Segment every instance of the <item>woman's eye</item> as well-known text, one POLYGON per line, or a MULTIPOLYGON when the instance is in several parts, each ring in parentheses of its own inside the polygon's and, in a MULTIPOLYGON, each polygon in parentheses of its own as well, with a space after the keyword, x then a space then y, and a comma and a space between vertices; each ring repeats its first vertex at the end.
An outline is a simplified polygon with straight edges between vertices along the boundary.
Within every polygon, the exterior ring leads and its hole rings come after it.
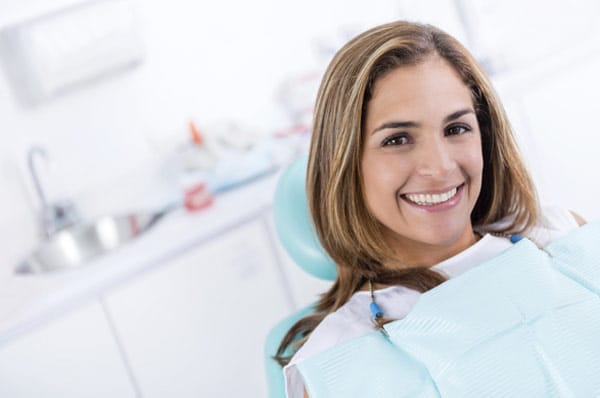
POLYGON ((446 131, 446 135, 461 135, 471 130, 468 126, 460 125, 453 125, 455 126, 450 126, 446 131))
POLYGON ((405 135, 399 135, 395 136, 392 136, 385 139, 382 144, 384 146, 388 146, 405 145, 409 143, 409 137, 405 135))

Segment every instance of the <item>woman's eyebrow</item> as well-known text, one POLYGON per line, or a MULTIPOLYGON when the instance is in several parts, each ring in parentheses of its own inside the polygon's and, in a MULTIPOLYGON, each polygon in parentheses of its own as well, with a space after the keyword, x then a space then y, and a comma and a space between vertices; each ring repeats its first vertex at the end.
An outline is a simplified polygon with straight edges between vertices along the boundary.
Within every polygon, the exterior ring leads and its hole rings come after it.
MULTIPOLYGON (((383 124, 375 129, 372 133, 373 134, 381 130, 395 128, 411 128, 420 127, 419 123, 412 121, 392 121, 383 124)), ((445 117, 443 122, 447 123, 453 120, 457 119, 466 114, 475 113, 472 108, 466 108, 454 112, 445 117)))
POLYGON ((386 129, 397 128, 410 128, 419 127, 420 125, 421 124, 411 121, 391 121, 393 122, 389 122, 385 123, 373 130, 372 134, 374 134, 379 131, 386 129))
POLYGON ((469 108, 467 108, 452 113, 444 118, 444 123, 447 123, 453 120, 457 119, 466 114, 475 113, 473 109, 469 108))

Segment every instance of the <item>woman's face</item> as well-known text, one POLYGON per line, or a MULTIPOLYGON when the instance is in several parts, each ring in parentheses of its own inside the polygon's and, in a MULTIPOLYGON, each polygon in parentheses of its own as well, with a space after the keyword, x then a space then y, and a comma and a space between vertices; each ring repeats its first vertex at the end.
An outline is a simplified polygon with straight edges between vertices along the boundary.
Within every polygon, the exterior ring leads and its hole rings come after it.
POLYGON ((439 56, 431 56, 419 65, 400 67, 389 72, 376 82, 372 97, 367 107, 361 168, 367 204, 372 214, 383 224, 385 237, 403 261, 410 265, 431 265, 461 251, 473 243, 474 239, 470 217, 480 192, 483 166, 480 132, 470 92, 454 69, 439 56))

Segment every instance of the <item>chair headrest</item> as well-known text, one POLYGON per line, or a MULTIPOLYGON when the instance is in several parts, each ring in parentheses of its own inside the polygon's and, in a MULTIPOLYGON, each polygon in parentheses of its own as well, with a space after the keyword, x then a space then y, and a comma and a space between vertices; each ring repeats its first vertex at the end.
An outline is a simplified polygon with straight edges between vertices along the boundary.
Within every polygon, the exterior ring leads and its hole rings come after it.
POLYGON ((274 219, 277 232, 282 244, 290 256, 300 267, 313 276, 326 280, 334 280, 336 276, 336 266, 323 249, 317 237, 310 215, 307 201, 305 179, 306 181, 307 156, 302 156, 293 162, 280 177, 276 188, 274 200, 274 219))

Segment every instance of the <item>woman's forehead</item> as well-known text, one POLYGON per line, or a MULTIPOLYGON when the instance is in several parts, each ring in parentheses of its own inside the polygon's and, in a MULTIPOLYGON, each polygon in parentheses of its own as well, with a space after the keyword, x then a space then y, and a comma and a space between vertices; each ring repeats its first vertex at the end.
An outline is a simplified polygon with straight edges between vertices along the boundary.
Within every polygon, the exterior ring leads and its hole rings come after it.
POLYGON ((371 99, 367 105, 366 126, 390 117, 414 119, 430 118, 434 115, 444 115, 454 112, 459 108, 472 107, 472 96, 470 90, 456 71, 447 61, 438 56, 433 56, 418 64, 395 68, 376 81, 371 99))

